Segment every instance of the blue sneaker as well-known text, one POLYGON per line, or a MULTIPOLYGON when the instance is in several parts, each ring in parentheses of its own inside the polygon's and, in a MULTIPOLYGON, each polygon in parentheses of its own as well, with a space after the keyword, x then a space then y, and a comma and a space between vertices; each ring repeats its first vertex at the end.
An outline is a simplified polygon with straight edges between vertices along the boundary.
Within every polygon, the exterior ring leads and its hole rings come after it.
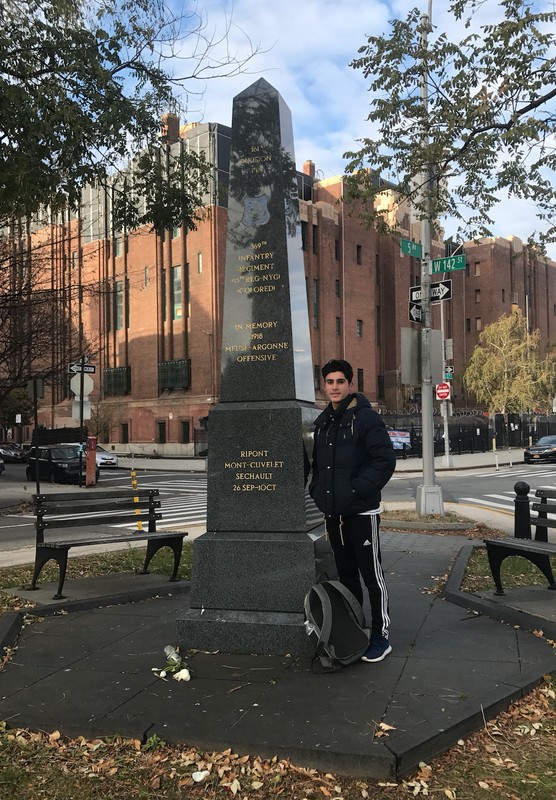
POLYGON ((374 633, 371 634, 369 646, 365 653, 361 658, 362 661, 373 663, 382 661, 388 654, 392 652, 392 648, 387 637, 374 633))

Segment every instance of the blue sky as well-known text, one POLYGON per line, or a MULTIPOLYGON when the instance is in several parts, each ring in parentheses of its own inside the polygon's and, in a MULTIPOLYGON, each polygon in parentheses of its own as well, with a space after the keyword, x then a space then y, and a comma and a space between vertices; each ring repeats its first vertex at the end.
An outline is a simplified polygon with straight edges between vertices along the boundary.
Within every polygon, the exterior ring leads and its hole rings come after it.
MULTIPOLYGON (((318 175, 327 178, 344 172, 343 152, 357 148, 357 138, 373 134, 366 119, 369 109, 369 96, 363 74, 348 65, 370 34, 378 35, 388 30, 388 21, 395 17, 404 18, 410 8, 417 6, 426 12, 427 0, 395 0, 389 3, 376 0, 285 0, 274 3, 263 0, 205 0, 199 10, 207 20, 205 35, 223 36, 227 22, 231 22, 227 44, 231 52, 243 56, 249 52, 251 43, 262 50, 246 67, 246 72, 235 77, 219 78, 198 83, 195 88, 204 90, 202 96, 189 96, 187 120, 231 124, 232 98, 257 79, 263 77, 277 88, 292 112, 297 166, 300 170, 304 161, 310 159, 315 163, 318 175)), ((537 225, 534 204, 504 199, 494 211, 494 234, 503 236, 516 235, 525 240, 537 225)), ((435 0, 433 4, 433 24, 456 35, 454 20, 447 15, 448 0, 435 0)), ((477 24, 495 20, 500 12, 497 0, 486 0, 474 18, 477 24)), ((552 5, 546 0, 537 0, 536 7, 552 5)), ((185 0, 178 0, 176 6, 190 7, 185 0)), ((556 260, 556 246, 547 251, 556 260)), ((444 221, 447 234, 451 233, 449 221, 444 221)))

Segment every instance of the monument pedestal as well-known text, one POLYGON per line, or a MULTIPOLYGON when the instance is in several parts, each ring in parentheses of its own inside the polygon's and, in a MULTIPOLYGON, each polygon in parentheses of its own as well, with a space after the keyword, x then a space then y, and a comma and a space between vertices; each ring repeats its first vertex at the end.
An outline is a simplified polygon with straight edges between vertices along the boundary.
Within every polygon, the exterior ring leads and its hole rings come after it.
POLYGON ((182 649, 219 650, 231 653, 285 654, 306 655, 310 652, 304 627, 303 602, 308 588, 320 579, 334 576, 336 567, 322 526, 314 533, 249 533, 243 532, 207 533, 195 540, 191 607, 178 622, 178 640, 182 649))

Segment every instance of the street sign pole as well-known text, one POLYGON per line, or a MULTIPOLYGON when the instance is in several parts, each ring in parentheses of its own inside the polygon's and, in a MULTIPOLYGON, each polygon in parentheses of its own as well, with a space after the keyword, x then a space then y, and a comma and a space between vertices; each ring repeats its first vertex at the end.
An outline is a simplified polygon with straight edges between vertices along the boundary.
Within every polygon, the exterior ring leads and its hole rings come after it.
MULTIPOLYGON (((420 177, 425 209, 421 225, 421 233, 423 252, 421 275, 422 295, 421 299, 422 313, 421 349, 422 361, 422 441, 423 483, 416 488, 416 512, 422 515, 435 514, 444 515, 441 487, 435 483, 434 454, 433 398, 432 394, 431 333, 431 213, 430 195, 432 180, 430 165, 427 165, 420 177)), ((421 96, 425 121, 422 133, 422 143, 428 146, 428 134, 426 124, 428 113, 428 90, 425 58, 421 63, 421 96)), ((429 14, 421 14, 423 52, 426 53, 432 0, 429 0, 429 14)))
POLYGON ((85 374, 84 367, 86 360, 83 354, 80 359, 80 386, 79 409, 79 423, 80 437, 79 441, 80 445, 79 454, 79 487, 82 487, 83 483, 82 476, 83 454, 83 430, 84 400, 84 378, 85 374))
MULTIPOLYGON (((453 461, 450 451, 449 428, 448 418, 449 416, 449 400, 441 401, 441 411, 443 419, 444 445, 444 449, 443 466, 449 468, 453 467, 453 461)), ((446 376, 446 362, 445 329, 445 322, 444 303, 441 303, 440 315, 441 325, 442 366, 442 375, 446 376)))

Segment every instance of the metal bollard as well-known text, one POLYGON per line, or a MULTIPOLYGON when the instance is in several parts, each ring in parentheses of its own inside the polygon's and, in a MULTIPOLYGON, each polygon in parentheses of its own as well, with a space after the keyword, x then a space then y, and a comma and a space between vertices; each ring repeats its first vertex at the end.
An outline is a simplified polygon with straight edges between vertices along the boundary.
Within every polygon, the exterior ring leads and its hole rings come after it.
POLYGON ((520 481, 515 484, 514 489, 516 496, 514 502, 515 509, 514 516, 514 537, 520 539, 531 539, 531 522, 529 496, 530 487, 526 482, 520 481))

